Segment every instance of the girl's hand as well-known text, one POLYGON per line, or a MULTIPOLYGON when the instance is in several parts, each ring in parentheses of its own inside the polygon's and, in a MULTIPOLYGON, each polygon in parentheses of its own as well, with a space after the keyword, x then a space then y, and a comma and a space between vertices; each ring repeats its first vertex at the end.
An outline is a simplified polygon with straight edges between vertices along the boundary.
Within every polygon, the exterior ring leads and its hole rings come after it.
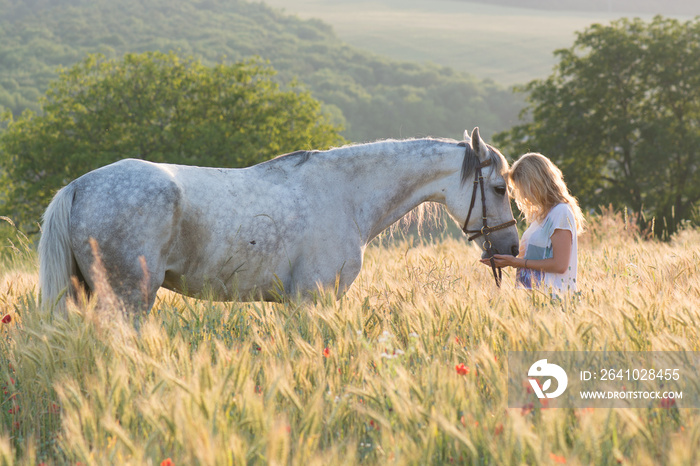
MULTIPOLYGON (((495 254, 494 256, 495 266, 499 268, 508 267, 506 266, 515 267, 524 267, 524 259, 516 257, 511 255, 495 254)), ((491 264, 490 259, 486 258, 487 259, 480 259, 480 262, 486 265, 490 266, 491 264)))

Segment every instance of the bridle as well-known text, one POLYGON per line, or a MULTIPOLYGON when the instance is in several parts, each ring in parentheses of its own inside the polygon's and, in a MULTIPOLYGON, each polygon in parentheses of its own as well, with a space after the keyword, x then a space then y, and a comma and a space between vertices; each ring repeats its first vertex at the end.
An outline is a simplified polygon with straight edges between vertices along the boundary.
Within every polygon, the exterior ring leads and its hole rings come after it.
MULTIPOLYGON (((496 226, 490 227, 487 224, 487 218, 485 192, 482 168, 489 166, 493 162, 490 160, 486 160, 479 165, 475 170, 474 184, 471 201, 468 213, 462 230, 468 236, 468 240, 472 241, 484 235, 483 249, 487 252, 496 284, 500 287, 502 279, 502 269, 495 266, 494 253, 491 242, 489 238, 490 233, 509 227, 516 224, 516 220, 514 219, 496 226), (481 229, 477 230, 468 230, 469 221, 475 204, 477 189, 480 186, 482 209, 482 217, 483 225, 481 229)), ((467 152, 471 148, 467 145, 467 152)))

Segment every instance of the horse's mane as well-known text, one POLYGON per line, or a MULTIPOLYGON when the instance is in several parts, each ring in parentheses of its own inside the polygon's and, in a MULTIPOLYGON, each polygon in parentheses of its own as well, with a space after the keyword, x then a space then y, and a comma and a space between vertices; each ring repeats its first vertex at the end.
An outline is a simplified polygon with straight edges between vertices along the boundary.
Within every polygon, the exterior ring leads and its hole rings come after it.
POLYGON ((320 152, 317 150, 299 150, 294 152, 283 154, 273 158, 272 160, 292 160, 296 159, 295 167, 307 162, 312 154, 320 152))
MULTIPOLYGON (((392 236, 397 229, 407 230, 410 225, 415 225, 420 236, 425 225, 430 224, 437 226, 442 216, 443 209, 441 205, 431 202, 426 202, 411 211, 389 228, 389 235, 392 236)), ((452 139, 432 138, 412 139, 400 140, 388 139, 374 142, 383 143, 402 142, 414 140, 438 144, 455 144, 466 149, 461 170, 461 180, 462 184, 473 179, 475 171, 481 162, 472 147, 469 141, 457 141, 452 139)), ((313 150, 301 150, 277 156, 271 161, 286 161, 293 162, 295 168, 309 161, 312 155, 323 153, 323 151, 313 150)), ((508 169, 508 163, 498 150, 486 143, 495 172, 503 176, 508 169)), ((355 143, 332 149, 351 148, 372 143, 355 143)))
MULTIPOLYGON (((423 141, 435 143, 450 144, 456 144, 461 147, 465 147, 465 154, 462 165, 461 172, 461 183, 464 184, 473 178, 475 170, 481 163, 470 142, 466 141, 457 142, 451 139, 427 138, 429 139, 415 139, 415 141, 423 141)), ((280 155, 272 159, 275 161, 295 161, 294 166, 297 167, 309 161, 310 157, 321 152, 317 150, 300 150, 293 152, 280 155)), ((507 172, 509 167, 507 161, 497 149, 486 143, 495 172, 502 176, 507 172)), ((357 144, 349 144, 335 149, 351 148, 367 144, 359 143, 357 144)), ((398 140, 389 139, 376 142, 398 142, 411 141, 412 139, 400 141, 398 140)))

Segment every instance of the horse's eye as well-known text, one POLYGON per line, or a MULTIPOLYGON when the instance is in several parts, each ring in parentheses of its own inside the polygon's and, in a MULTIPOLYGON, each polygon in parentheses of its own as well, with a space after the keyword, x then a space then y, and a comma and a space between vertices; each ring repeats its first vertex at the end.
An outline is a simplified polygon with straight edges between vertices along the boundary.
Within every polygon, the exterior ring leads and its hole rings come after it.
POLYGON ((506 194, 506 187, 502 186, 498 186, 494 188, 494 189, 496 193, 502 196, 506 194))

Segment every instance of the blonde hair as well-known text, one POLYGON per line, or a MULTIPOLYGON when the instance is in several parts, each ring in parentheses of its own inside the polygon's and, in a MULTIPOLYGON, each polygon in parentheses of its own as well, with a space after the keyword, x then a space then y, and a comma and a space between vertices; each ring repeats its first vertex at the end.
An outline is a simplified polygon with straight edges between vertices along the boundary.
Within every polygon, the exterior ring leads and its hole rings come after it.
POLYGON ((568 203, 573 211, 576 224, 577 233, 583 233, 586 221, 575 197, 571 195, 564 181, 561 170, 544 155, 537 153, 528 153, 521 156, 512 166, 508 173, 508 182, 511 194, 515 199, 518 206, 525 216, 528 223, 535 221, 542 222, 552 208, 561 203, 568 203))

